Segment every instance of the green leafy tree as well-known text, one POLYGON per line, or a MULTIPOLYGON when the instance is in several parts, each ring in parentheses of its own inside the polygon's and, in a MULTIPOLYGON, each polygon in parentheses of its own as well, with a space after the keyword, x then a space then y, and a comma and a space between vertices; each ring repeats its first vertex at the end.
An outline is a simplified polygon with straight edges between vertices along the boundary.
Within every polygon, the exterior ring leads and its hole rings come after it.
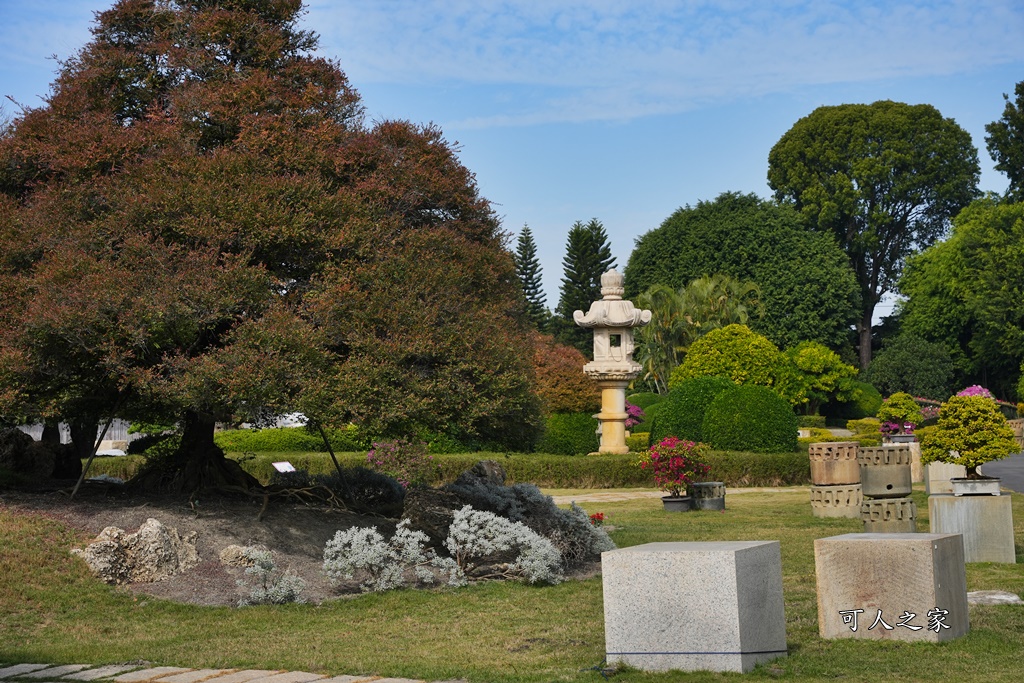
POLYGON ((722 274, 744 283, 755 283, 763 316, 749 315, 748 325, 780 346, 789 347, 803 340, 814 340, 836 349, 848 343, 849 326, 853 323, 858 301, 857 286, 847 258, 831 236, 807 232, 799 215, 793 209, 765 201, 752 194, 724 193, 715 199, 679 209, 655 229, 639 237, 625 270, 626 296, 632 300, 656 284, 678 290, 701 277, 722 274))
POLYGON ((357 96, 336 64, 313 55, 317 36, 297 28, 300 1, 123 0, 98 16, 91 43, 63 66, 45 107, 23 111, 0 135, 0 375, 15 389, 2 392, 3 412, 93 422, 114 412, 133 420, 177 422, 182 431, 181 448, 143 483, 190 491, 202 485, 255 485, 212 441, 215 421, 255 419, 298 409, 328 425, 357 421, 374 436, 404 436, 423 429, 514 447, 528 446, 540 426, 529 356, 517 347, 526 332, 516 271, 495 215, 439 130, 390 120, 366 127, 357 96))
POLYGON ((985 140, 990 156, 995 162, 995 168, 1005 174, 1010 181, 1006 194, 1008 201, 1024 202, 1024 80, 1015 85, 1015 100, 1011 101, 1009 96, 1004 93, 1005 107, 1001 118, 985 126, 987 134, 985 140))
POLYGON ((899 433, 904 433, 904 425, 909 424, 916 426, 922 423, 924 418, 921 408, 915 400, 913 396, 905 392, 896 392, 884 400, 877 412, 878 419, 883 423, 889 422, 898 425, 899 433))
POLYGON ((779 394, 787 397, 794 406, 801 407, 806 415, 817 415, 819 407, 830 400, 846 401, 851 399, 854 390, 852 380, 859 374, 856 368, 843 362, 838 354, 819 343, 806 341, 786 350, 784 354, 788 362, 782 365, 778 387, 779 394))
POLYGON ((926 464, 937 461, 961 465, 966 468, 968 478, 978 477, 977 468, 987 462, 1003 458, 1019 450, 1010 427, 994 400, 981 396, 954 396, 941 405, 937 425, 923 437, 921 442, 922 462, 926 464))
POLYGON ((523 292, 526 302, 526 314, 538 331, 546 329, 551 315, 546 306, 546 296, 543 290, 541 279, 541 267, 537 257, 536 246, 532 233, 528 226, 524 226, 517 240, 517 248, 514 256, 517 275, 522 285, 523 292))
POLYGON ((760 289, 753 282, 741 282, 727 275, 717 274, 695 279, 677 291, 663 285, 654 285, 637 298, 637 307, 652 311, 652 321, 638 331, 636 358, 645 368, 645 379, 660 393, 667 391, 667 382, 673 369, 679 364, 693 342, 707 332, 732 324, 746 325, 751 319, 757 320, 764 312, 759 300, 760 289))
POLYGON ((592 302, 601 299, 600 276, 615 266, 607 234, 601 222, 594 218, 585 224, 578 221, 570 228, 567 239, 566 252, 563 261, 564 273, 561 284, 560 297, 552 323, 555 335, 560 342, 576 347, 589 358, 592 352, 593 331, 581 328, 573 322, 573 313, 577 310, 588 311, 592 302))
POLYGON ((861 370, 868 368, 871 358, 872 318, 876 304, 894 288, 907 256, 932 244, 948 229, 951 219, 976 196, 979 173, 978 155, 967 132, 929 105, 911 105, 883 100, 870 105, 854 104, 820 107, 796 123, 774 146, 769 155, 768 181, 778 201, 793 204, 813 230, 834 235, 849 258, 859 285, 861 302, 857 324, 861 370))
POLYGON ((1024 203, 1003 203, 996 197, 987 197, 973 203, 957 216, 951 236, 910 260, 899 287, 906 299, 901 306, 902 330, 943 345, 963 372, 962 383, 979 383, 989 387, 999 396, 1013 396, 1024 354, 1024 291, 1021 284, 1024 277, 1024 203))
POLYGON ((683 362, 671 375, 670 390, 689 378, 715 376, 728 378, 739 385, 750 384, 768 387, 777 387, 785 358, 778 348, 770 340, 742 325, 734 324, 709 332, 693 343, 683 362))
POLYGON ((887 395, 905 391, 911 395, 937 400, 948 398, 952 390, 955 367, 948 351, 943 344, 929 341, 915 334, 904 332, 885 344, 873 360, 865 375, 865 379, 887 395))

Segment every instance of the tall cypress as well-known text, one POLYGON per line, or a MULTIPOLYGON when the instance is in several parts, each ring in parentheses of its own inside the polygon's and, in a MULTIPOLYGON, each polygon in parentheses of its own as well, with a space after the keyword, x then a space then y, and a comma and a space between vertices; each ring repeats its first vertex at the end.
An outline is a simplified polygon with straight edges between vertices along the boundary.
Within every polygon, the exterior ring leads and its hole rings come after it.
POLYGON ((546 306, 546 296, 542 288, 541 277, 541 267, 537 258, 536 245, 529 227, 524 225, 517 242, 517 249, 514 255, 516 272, 522 284, 523 293, 526 301, 526 309, 527 315, 536 328, 543 331, 546 327, 551 315, 546 306))
POLYGON ((559 302, 553 322, 554 332, 559 341, 576 347, 589 358, 592 353, 592 331, 581 328, 575 324, 572 317, 575 310, 588 311, 591 303, 601 298, 600 289, 600 276, 615 265, 607 234, 601 222, 593 218, 587 223, 575 222, 568 233, 565 256, 563 260, 564 275, 562 279, 559 302))

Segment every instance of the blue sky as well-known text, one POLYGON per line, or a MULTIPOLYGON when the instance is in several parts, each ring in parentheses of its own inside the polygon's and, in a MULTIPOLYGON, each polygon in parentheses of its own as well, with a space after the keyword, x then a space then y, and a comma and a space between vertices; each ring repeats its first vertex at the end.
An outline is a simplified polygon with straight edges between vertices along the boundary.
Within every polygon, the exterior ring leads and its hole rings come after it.
MULTIPOLYGON (((567 231, 573 222, 597 217, 607 228, 620 269, 626 264, 636 238, 657 226, 677 208, 733 190, 767 196, 767 152, 793 124, 819 106, 887 99, 933 105, 968 130, 980 152, 983 190, 1004 191, 1006 178, 994 171, 984 143, 984 125, 1001 116, 1004 98, 1024 76, 1024 0, 839 1, 819 0, 518 0, 308 0, 303 25, 321 35, 320 55, 336 58, 362 96, 370 119, 396 118, 440 125, 449 140, 460 142, 462 161, 474 172, 483 195, 493 202, 513 245, 518 230, 528 223, 537 242, 549 307, 556 305, 567 231)), ((88 41, 93 12, 109 8, 111 0, 0 0, 0 93, 32 107, 41 104, 57 67, 51 56, 67 58, 88 41)), ((18 108, 3 99, 3 115, 12 116, 18 108)))

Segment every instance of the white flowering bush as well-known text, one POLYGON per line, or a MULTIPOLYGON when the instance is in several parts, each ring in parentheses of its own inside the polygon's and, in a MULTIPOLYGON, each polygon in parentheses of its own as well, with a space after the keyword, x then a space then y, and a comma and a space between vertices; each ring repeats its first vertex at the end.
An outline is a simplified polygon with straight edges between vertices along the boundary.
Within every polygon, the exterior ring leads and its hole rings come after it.
POLYGON ((252 563, 245 571, 246 579, 237 580, 238 585, 250 589, 249 596, 240 600, 239 606, 265 604, 304 603, 301 593, 305 586, 305 580, 289 571, 282 573, 278 572, 271 553, 264 549, 250 547, 245 549, 243 556, 252 563))
POLYGON ((474 570, 495 558, 510 554, 515 558, 510 562, 496 563, 492 571, 477 578, 522 578, 531 583, 559 583, 563 579, 561 554, 550 541, 536 533, 520 522, 513 522, 492 513, 476 510, 467 505, 455 513, 445 544, 455 562, 465 575, 474 574, 474 570))
POLYGON ((406 586, 410 574, 423 583, 434 583, 439 575, 447 578, 447 584, 455 586, 465 584, 465 577, 453 559, 438 557, 434 551, 425 548, 427 534, 409 529, 409 520, 402 520, 397 526, 395 535, 387 542, 376 527, 354 528, 339 532, 325 545, 323 570, 330 580, 336 583, 344 579, 350 580, 358 576, 361 581, 360 588, 364 591, 386 591, 406 586))

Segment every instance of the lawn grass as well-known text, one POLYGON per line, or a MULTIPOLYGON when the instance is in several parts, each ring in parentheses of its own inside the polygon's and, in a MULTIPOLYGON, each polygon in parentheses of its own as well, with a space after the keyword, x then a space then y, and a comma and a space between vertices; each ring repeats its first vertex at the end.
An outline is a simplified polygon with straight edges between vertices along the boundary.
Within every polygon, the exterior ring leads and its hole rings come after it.
MULTIPOLYGON (((319 606, 298 605, 236 609, 187 606, 141 597, 99 583, 67 549, 84 540, 55 521, 0 508, 0 662, 107 663, 144 659, 161 665, 302 670, 330 674, 370 674, 438 680, 461 678, 476 682, 603 681, 594 668, 604 659, 601 579, 545 587, 492 583, 455 590, 396 592, 343 599, 319 606)), ((813 552, 813 539, 861 530, 859 520, 813 518, 806 489, 728 495, 725 512, 665 513, 656 498, 583 504, 589 512, 604 512, 620 547, 656 541, 699 540, 780 540, 789 655, 760 667, 745 677, 799 680, 1020 681, 1020 654, 1024 649, 1024 606, 971 606, 971 631, 965 638, 942 644, 885 643, 855 640, 825 641, 818 637, 813 552)), ((1024 593, 1024 565, 968 564, 968 590, 993 589, 1024 593)), ((736 675, 671 673, 655 675, 627 670, 612 680, 634 682, 723 680, 736 675)), ((1019 542, 1024 536, 1024 496, 1013 495, 1018 561, 1024 560, 1019 542)), ((920 529, 927 530, 927 502, 922 490, 915 491, 920 529)), ((585 495, 586 491, 558 491, 563 495, 585 495)))

